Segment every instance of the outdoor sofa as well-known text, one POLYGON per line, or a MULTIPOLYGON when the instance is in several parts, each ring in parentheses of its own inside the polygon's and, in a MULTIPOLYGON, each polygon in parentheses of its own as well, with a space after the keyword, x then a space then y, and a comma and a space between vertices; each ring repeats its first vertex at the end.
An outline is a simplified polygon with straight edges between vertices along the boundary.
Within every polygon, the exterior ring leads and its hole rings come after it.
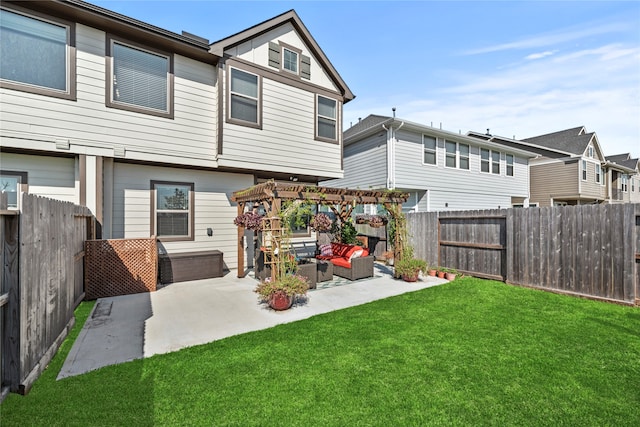
POLYGON ((330 261, 333 265, 333 274, 351 280, 355 280, 374 276, 374 256, 369 254, 368 249, 360 246, 334 242, 330 244, 319 246, 320 254, 316 255, 316 259, 330 261))

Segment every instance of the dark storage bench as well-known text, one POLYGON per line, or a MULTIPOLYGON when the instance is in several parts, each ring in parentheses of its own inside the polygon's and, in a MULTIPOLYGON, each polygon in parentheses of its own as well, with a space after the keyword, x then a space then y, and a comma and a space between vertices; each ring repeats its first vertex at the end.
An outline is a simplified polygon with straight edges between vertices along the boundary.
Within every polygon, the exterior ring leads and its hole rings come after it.
POLYGON ((208 251, 190 252, 170 254, 164 254, 159 256, 160 283, 164 284, 218 277, 223 277, 223 253, 218 250, 210 250, 208 251))

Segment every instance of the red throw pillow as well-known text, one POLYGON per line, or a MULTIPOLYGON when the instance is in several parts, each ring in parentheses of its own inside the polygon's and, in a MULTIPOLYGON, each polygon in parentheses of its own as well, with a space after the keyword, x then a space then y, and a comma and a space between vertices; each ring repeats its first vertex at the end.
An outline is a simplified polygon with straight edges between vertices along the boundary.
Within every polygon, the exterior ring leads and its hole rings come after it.
POLYGON ((351 259, 359 250, 361 255, 363 248, 359 246, 351 246, 344 256, 345 259, 351 260, 351 259))

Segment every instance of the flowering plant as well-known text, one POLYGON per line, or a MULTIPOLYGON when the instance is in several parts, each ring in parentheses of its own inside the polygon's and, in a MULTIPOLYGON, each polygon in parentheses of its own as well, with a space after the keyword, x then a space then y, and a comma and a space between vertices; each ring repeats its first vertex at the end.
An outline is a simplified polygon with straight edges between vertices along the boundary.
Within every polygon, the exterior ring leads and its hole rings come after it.
POLYGON ((388 221, 387 217, 379 215, 371 215, 361 214, 356 216, 356 224, 367 224, 372 227, 377 228, 386 225, 388 221))
POLYGON ((237 216, 234 220, 234 224, 237 226, 241 226, 249 230, 260 230, 262 226, 262 220, 263 216, 259 214, 252 212, 247 212, 237 216))
POLYGON ((322 213, 319 213, 315 215, 309 225, 316 231, 321 231, 319 232, 327 231, 331 230, 332 224, 333 223, 330 217, 326 214, 322 213))
POLYGON ((307 278, 297 274, 287 274, 275 281, 268 279, 261 283, 256 287, 255 292, 259 294, 261 298, 267 300, 275 294, 283 294, 289 296, 303 295, 307 293, 308 286, 307 278))

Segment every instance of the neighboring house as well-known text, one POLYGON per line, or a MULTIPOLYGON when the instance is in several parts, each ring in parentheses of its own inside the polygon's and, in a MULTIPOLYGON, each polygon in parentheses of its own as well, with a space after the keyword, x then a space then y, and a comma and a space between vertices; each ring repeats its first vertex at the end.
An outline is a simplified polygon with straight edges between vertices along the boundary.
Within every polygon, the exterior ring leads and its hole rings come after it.
POLYGON ((540 156, 530 162, 530 202, 542 207, 556 205, 575 205, 611 202, 613 197, 619 194, 611 188, 620 188, 623 175, 631 171, 626 167, 607 162, 596 133, 587 131, 583 126, 573 128, 529 138, 518 140, 469 131, 468 135, 483 140, 499 142, 515 148, 525 149, 536 153, 540 156))
POLYGON ((509 147, 500 143, 483 140, 392 117, 370 115, 344 132, 344 177, 323 182, 326 186, 368 189, 395 189, 410 192, 412 196, 402 209, 408 211, 471 210, 475 209, 506 208, 514 206, 529 206, 529 180, 528 161, 537 156, 523 149, 509 147))
POLYGON ((611 156, 606 156, 605 168, 608 172, 609 176, 608 183, 608 196, 612 203, 622 203, 627 202, 636 203, 640 203, 640 159, 632 158, 629 153, 625 153, 611 156))
POLYGON ((342 177, 342 105, 355 97, 293 10, 214 43, 187 33, 177 34, 78 0, 65 1, 27 2, 3 1, 1 6, 0 69, 0 178, 14 208, 19 204, 18 190, 88 206, 96 216, 104 238, 143 238, 157 235, 163 252, 172 253, 217 249, 223 252, 227 268, 237 267, 236 208, 229 199, 232 193, 267 179, 292 180, 315 184, 320 180, 342 177))

